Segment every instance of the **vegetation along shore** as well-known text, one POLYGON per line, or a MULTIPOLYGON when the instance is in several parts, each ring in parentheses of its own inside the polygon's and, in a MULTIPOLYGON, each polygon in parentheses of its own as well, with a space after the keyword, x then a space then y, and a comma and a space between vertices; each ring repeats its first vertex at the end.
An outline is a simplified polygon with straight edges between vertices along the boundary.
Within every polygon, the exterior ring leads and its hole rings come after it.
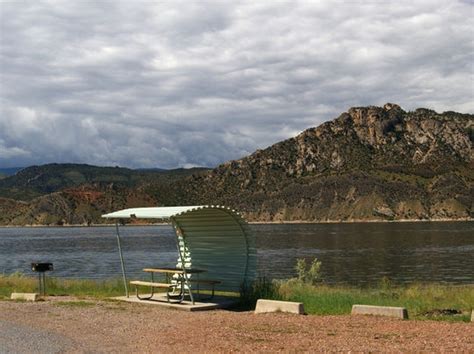
MULTIPOLYGON (((303 220, 293 221, 252 221, 248 224, 255 225, 268 225, 283 224, 287 225, 308 224, 335 224, 344 223, 342 224, 365 223, 425 223, 432 222, 436 223, 438 222, 442 223, 449 222, 473 222, 474 218, 462 218, 458 219, 440 219, 418 220, 403 219, 399 220, 348 220, 340 221, 336 220, 316 221, 303 220)), ((115 224, 73 224, 51 225, 35 224, 33 225, 24 225, 20 226, 16 225, 0 225, 0 228, 23 228, 21 227, 30 228, 69 228, 96 227, 115 227, 115 224)), ((153 223, 137 222, 135 223, 127 224, 127 226, 150 227, 157 226, 170 225, 166 222, 160 223, 153 223)))
MULTIPOLYGON (((306 313, 317 315, 341 315, 350 314, 353 304, 363 304, 406 307, 410 315, 410 319, 427 320, 470 321, 470 315, 474 307, 474 285, 421 284, 393 285, 385 278, 377 286, 367 287, 340 286, 323 284, 314 285, 292 280, 281 282, 274 282, 261 279, 241 295, 240 309, 251 310, 258 298, 266 298, 291 301, 304 302, 306 313)), ((72 296, 80 300, 95 299, 102 300, 115 296, 123 296, 123 284, 121 279, 102 281, 74 279, 65 279, 48 277, 46 287, 49 295, 59 299, 72 296)), ((35 292, 37 285, 37 278, 17 274, 0 276, 0 299, 7 300, 12 292, 35 292)))

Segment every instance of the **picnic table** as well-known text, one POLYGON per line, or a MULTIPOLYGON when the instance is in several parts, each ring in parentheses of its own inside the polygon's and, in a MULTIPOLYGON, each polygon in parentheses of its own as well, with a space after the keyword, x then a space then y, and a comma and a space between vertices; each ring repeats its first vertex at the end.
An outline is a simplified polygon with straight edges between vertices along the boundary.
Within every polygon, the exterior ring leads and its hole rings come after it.
POLYGON ((135 280, 130 282, 131 285, 135 285, 136 291, 136 296, 141 300, 150 300, 154 295, 154 288, 162 288, 166 289, 167 301, 170 302, 181 303, 185 298, 187 293, 194 305, 194 299, 191 288, 191 283, 196 283, 198 296, 200 296, 199 285, 202 283, 212 285, 212 290, 211 299, 214 295, 214 286, 220 283, 220 281, 214 280, 204 280, 199 278, 200 274, 205 272, 207 270, 191 268, 179 268, 164 267, 160 268, 143 268, 144 272, 150 273, 151 277, 151 282, 135 280), (139 296, 138 286, 145 286, 151 288, 151 294, 148 296, 139 296), (156 273, 165 274, 165 283, 155 282, 154 277, 156 273), (196 275, 196 279, 190 279, 188 275, 196 275))

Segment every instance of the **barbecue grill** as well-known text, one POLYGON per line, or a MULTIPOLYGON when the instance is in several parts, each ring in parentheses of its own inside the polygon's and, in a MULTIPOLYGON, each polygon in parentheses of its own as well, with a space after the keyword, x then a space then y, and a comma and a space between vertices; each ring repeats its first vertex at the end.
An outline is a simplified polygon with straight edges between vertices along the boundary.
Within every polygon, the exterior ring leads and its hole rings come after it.
POLYGON ((38 272, 39 287, 38 285, 38 287, 40 295, 46 295, 46 291, 45 274, 46 271, 53 271, 53 263, 46 263, 35 262, 31 263, 31 268, 33 272, 38 272))

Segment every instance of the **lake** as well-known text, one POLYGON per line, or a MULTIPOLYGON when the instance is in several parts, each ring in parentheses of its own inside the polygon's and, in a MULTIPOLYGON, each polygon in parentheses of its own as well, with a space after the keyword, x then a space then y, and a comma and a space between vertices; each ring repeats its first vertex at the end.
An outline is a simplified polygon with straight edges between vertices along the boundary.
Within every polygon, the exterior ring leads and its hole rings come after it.
MULTIPOLYGON (((256 237, 258 268, 259 275, 269 278, 288 278, 294 276, 294 266, 297 258, 305 258, 309 262, 315 257, 322 261, 323 278, 326 283, 337 284, 367 285, 377 283, 384 275, 396 283, 425 282, 440 282, 456 284, 474 284, 474 222, 409 222, 403 223, 353 223, 331 224, 281 224, 251 225, 256 237)), ((50 274, 58 277, 104 279, 121 277, 114 227, 65 227, 61 228, 0 228, 0 273, 7 274, 18 272, 31 274, 30 263, 35 261, 54 262, 55 271, 50 274)), ((125 260, 128 274, 133 277, 141 275, 141 269, 148 266, 174 266, 177 258, 175 236, 170 226, 121 227, 121 233, 125 260)))

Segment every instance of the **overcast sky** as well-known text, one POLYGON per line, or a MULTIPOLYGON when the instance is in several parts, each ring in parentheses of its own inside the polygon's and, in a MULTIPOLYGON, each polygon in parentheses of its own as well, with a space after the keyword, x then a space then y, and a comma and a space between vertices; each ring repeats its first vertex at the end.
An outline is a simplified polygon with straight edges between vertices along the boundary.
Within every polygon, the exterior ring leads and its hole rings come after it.
POLYGON ((280 2, 270 1, 228 2, 76 1, 2 1, 0 5, 1 18, 0 99, 0 168, 54 162, 75 162, 133 167, 164 167, 214 166, 227 160, 241 157, 338 116, 352 106, 381 105, 387 102, 399 103, 405 110, 426 107, 441 111, 451 110, 474 113, 474 3, 470 1, 342 1, 280 2))

